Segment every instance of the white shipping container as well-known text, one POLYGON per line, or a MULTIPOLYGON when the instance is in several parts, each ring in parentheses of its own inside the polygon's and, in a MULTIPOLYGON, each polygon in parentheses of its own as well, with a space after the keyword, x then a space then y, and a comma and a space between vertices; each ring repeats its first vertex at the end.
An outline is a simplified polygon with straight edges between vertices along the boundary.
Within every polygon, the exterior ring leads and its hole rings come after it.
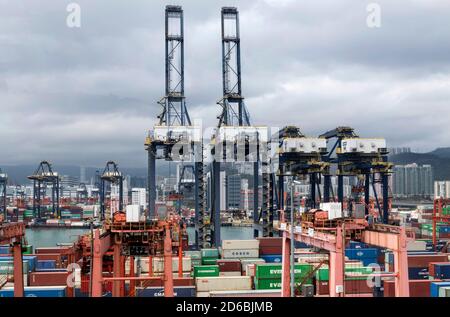
POLYGON ((407 251, 426 251, 426 245, 427 247, 426 241, 414 240, 412 240, 407 242, 407 251))
POLYGON ((242 275, 241 271, 230 271, 228 272, 221 272, 220 271, 219 276, 240 276, 242 275))
POLYGON ((259 255, 259 249, 227 249, 225 250, 223 249, 221 254, 223 259, 231 259, 252 258, 257 258, 259 255))
POLYGON ((222 243, 222 248, 223 250, 242 249, 259 249, 259 240, 253 239, 251 240, 223 240, 222 243))
POLYGON ((450 297, 450 287, 440 287, 439 290, 439 297, 450 297))
POLYGON ((197 292, 196 295, 196 297, 210 297, 210 293, 208 292, 197 292))
POLYGON ((138 205, 127 205, 126 208, 126 222, 130 222, 131 223, 140 221, 140 206, 138 205))
POLYGON ((281 291, 279 290, 253 290, 249 291, 245 290, 238 290, 236 291, 213 291, 209 292, 209 296, 212 297, 281 297, 281 291))
MULTIPOLYGON (((153 263, 153 272, 156 273, 160 273, 164 272, 164 259, 160 257, 155 258, 154 256, 152 261, 153 263)), ((182 264, 182 268, 183 272, 190 272, 192 267, 192 261, 190 257, 183 257, 182 264)), ((149 258, 147 257, 142 257, 140 258, 140 262, 141 272, 144 273, 148 273, 149 271, 149 258)), ((178 272, 178 257, 173 257, 172 260, 172 271, 174 272, 178 272)), ((134 266, 137 267, 137 265, 134 266)))
MULTIPOLYGON (((251 264, 264 264, 265 262, 265 260, 263 259, 241 259, 241 263, 242 269, 243 272, 247 272, 247 266, 251 264)), ((250 276, 252 276, 253 275, 248 275, 250 276)), ((249 274, 245 274, 247 275, 249 274)))
POLYGON ((341 203, 328 202, 330 203, 321 203, 319 208, 325 211, 328 211, 328 219, 330 219, 341 218, 345 216, 344 212, 342 211, 342 207, 341 203))
POLYGON ((196 278, 196 284, 198 292, 221 291, 236 290, 252 290, 252 278, 248 276, 229 276, 227 277, 208 277, 196 278))

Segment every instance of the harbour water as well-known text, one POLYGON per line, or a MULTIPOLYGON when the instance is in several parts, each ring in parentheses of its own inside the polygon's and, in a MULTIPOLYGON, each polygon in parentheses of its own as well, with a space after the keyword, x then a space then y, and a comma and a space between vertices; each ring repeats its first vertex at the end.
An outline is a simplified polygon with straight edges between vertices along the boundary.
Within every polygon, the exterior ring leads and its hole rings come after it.
MULTIPOLYGON (((50 228, 52 229, 44 228, 35 228, 31 229, 27 229, 26 234, 27 242, 35 247, 51 247, 56 246, 57 243, 70 243, 75 241, 79 235, 81 235, 89 231, 89 229, 68 229, 50 228)), ((221 230, 222 239, 226 240, 253 239, 253 228, 249 227, 222 227, 221 230)), ((190 227, 187 229, 190 242, 195 241, 195 233, 194 228, 190 227)))

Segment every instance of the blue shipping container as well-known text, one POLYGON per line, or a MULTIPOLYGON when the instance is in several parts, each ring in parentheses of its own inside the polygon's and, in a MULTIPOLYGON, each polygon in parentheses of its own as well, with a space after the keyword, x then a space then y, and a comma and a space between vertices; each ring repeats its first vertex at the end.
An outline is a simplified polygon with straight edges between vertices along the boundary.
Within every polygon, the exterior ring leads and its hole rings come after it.
POLYGON ((306 243, 298 241, 294 241, 294 247, 297 248, 309 248, 311 247, 306 244, 306 243))
POLYGON ((408 271, 409 279, 411 280, 428 279, 429 277, 429 272, 427 267, 425 268, 409 268, 408 271))
POLYGON ((0 254, 8 254, 10 253, 9 246, 0 246, 0 254))
POLYGON ((379 253, 379 250, 375 248, 357 248, 353 249, 346 249, 345 252, 345 256, 346 256, 350 259, 358 260, 366 258, 377 258, 379 253))
POLYGON ((446 264, 435 264, 435 275, 434 277, 438 279, 450 279, 450 263, 446 264))
MULTIPOLYGON (((29 269, 30 272, 35 271, 37 264, 37 257, 35 256, 23 256, 23 261, 28 261, 29 269)), ((9 256, 4 257, 3 255, 1 258, 0 256, 0 261, 13 261, 13 257, 9 256)))
POLYGON ((55 268, 51 269, 36 269, 36 272, 67 272, 67 269, 65 268, 55 268))
POLYGON ((282 261, 282 255, 261 255, 260 258, 264 259, 266 263, 281 263, 282 261))
POLYGON ((37 263, 36 270, 49 269, 55 269, 56 267, 56 260, 38 260, 37 263))
MULTIPOLYGON (((24 297, 66 297, 66 288, 68 287, 63 286, 65 287, 25 287, 24 290, 24 297)), ((14 297, 14 292, 13 288, 8 288, 6 289, 1 289, 0 292, 0 297, 14 297)))
POLYGON ((441 287, 445 287, 450 286, 450 282, 434 282, 430 283, 430 296, 433 297, 439 297, 439 288, 441 287))
MULTIPOLYGON (((148 288, 140 289, 136 289, 136 296, 139 297, 163 297, 164 295, 164 288, 162 287, 146 287, 148 288)), ((195 297, 196 292, 195 290, 195 286, 184 286, 182 287, 174 287, 174 297, 195 297)))

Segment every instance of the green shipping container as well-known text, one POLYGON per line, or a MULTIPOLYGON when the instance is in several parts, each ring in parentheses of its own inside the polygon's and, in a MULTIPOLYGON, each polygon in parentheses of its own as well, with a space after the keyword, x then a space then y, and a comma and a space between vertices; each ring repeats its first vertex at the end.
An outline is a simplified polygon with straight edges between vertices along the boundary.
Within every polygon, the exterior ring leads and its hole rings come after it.
POLYGON ((219 258, 219 252, 217 248, 210 248, 208 249, 202 249, 201 251, 201 255, 202 259, 205 258, 219 258))
POLYGON ((219 259, 215 258, 203 258, 202 261, 202 265, 215 265, 217 264, 217 260, 219 259))
POLYGON ((186 257, 190 257, 193 260, 201 260, 202 255, 201 252, 202 251, 185 251, 185 255, 186 257))
MULTIPOLYGON (((255 279, 255 289, 259 290, 272 289, 281 289, 281 278, 277 279, 255 279)), ((308 280, 303 283, 305 284, 312 284, 312 279, 308 279, 308 280)), ((295 285, 296 287, 300 286, 300 281, 296 281, 295 285)))
MULTIPOLYGON (((256 264, 255 277, 257 279, 280 279, 282 274, 282 264, 256 264)), ((302 278, 312 272, 313 268, 312 264, 295 264, 295 278, 302 278)))
POLYGON ((193 276, 196 277, 215 277, 219 276, 219 266, 217 265, 207 265, 205 266, 194 266, 193 271, 193 276))
MULTIPOLYGON (((373 268, 369 267, 347 267, 345 270, 346 273, 357 273, 367 275, 373 272, 373 268)), ((316 279, 320 281, 328 281, 329 279, 329 269, 327 268, 320 268, 320 269, 316 271, 316 279)), ((366 277, 361 277, 353 276, 351 277, 347 277, 344 279, 349 280, 359 280, 368 278, 366 277)))

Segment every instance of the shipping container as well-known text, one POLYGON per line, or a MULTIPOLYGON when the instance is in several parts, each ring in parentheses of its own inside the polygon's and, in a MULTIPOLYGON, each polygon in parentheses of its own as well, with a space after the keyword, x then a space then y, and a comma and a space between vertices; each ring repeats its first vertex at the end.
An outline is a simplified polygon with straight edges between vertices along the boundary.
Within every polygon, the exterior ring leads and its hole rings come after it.
POLYGON ((56 261, 54 260, 38 260, 37 263, 36 270, 49 269, 55 269, 56 267, 56 261))
MULTIPOLYGON (((242 276, 242 275, 241 271, 228 271, 224 272, 219 272, 219 276, 242 276)), ((246 276, 245 274, 244 276, 246 276)))
POLYGON ((70 273, 66 272, 31 272, 30 275, 30 286, 66 286, 67 284, 67 279, 70 273))
MULTIPOLYGON (((164 287, 147 287, 145 288, 141 287, 137 287, 136 290, 136 297, 164 297, 164 287)), ((174 287, 173 291, 174 293, 174 297, 195 297, 196 293, 195 286, 183 286, 179 287, 174 287)))
POLYGON ((246 249, 259 249, 259 240, 253 239, 251 240, 222 240, 222 250, 227 250, 246 249))
MULTIPOLYGON (((54 287, 46 286, 48 287, 25 287, 24 290, 24 297, 66 297, 66 291, 67 287, 56 286, 54 287)), ((14 290, 11 286, 10 288, 6 288, 0 289, 0 297, 14 297, 14 290)))
POLYGON ((450 282, 431 282, 430 285, 430 296, 433 297, 439 297, 439 289, 442 287, 450 287, 450 282))
POLYGON ((204 265, 216 265, 218 259, 214 258, 202 258, 201 264, 204 265))
POLYGON ((434 275, 433 277, 437 279, 450 279, 450 263, 439 263, 434 265, 434 275))
POLYGON ((251 277, 244 276, 238 277, 232 276, 227 277, 212 277, 196 278, 196 284, 198 292, 221 291, 236 290, 252 290, 252 281, 251 277))
POLYGON ((244 290, 240 290, 238 291, 213 291, 209 292, 209 297, 259 297, 263 298, 268 297, 281 297, 281 291, 277 290, 254 290, 248 291, 244 290))
MULTIPOLYGON (((1 261, 0 259, 0 274, 12 274, 14 271, 14 262, 11 260, 5 261, 1 261)), ((29 261, 25 260, 21 263, 23 263, 23 272, 30 272, 29 265, 29 261)))
MULTIPOLYGON (((430 297, 430 285, 432 281, 430 280, 409 280, 409 287, 410 297, 430 297)), ((384 297, 395 297, 395 282, 392 280, 385 280, 383 283, 384 293, 384 297)))
POLYGON ((439 297, 450 297, 450 287, 440 287, 439 292, 439 297))
MULTIPOLYGON (((282 264, 256 264, 255 277, 257 279, 272 279, 281 278, 282 274, 282 264)), ((295 264, 295 278, 302 278, 310 274, 313 270, 313 266, 310 264, 295 264)))
POLYGON ((259 255, 259 249, 223 249, 222 252, 222 258, 225 259, 230 259, 249 258, 257 258, 259 255))
POLYGON ((220 272, 228 272, 237 271, 241 272, 242 267, 241 266, 241 261, 239 260, 223 259, 219 259, 221 260, 217 260, 217 264, 220 272))
POLYGON ((410 268, 412 267, 408 268, 408 276, 410 280, 428 279, 429 278, 429 274, 428 267, 424 268, 410 268))
POLYGON ((201 250, 201 255, 202 259, 205 258, 213 258, 217 259, 219 256, 219 250, 216 248, 205 248, 201 250))
MULTIPOLYGON (((357 275, 368 275, 372 273, 373 273, 374 269, 373 267, 354 267, 350 266, 345 268, 346 277, 344 278, 347 280, 366 280, 367 276, 362 277, 357 275)), ((321 267, 316 271, 315 276, 316 274, 316 279, 320 281, 328 281, 329 279, 329 268, 327 267, 321 267)))
POLYGON ((282 256, 281 254, 279 255, 261 255, 260 258, 261 258, 267 263, 281 263, 282 261, 282 256))
POLYGON ((193 271, 193 276, 196 277, 215 277, 219 276, 219 266, 217 265, 206 265, 204 266, 194 266, 193 271))

